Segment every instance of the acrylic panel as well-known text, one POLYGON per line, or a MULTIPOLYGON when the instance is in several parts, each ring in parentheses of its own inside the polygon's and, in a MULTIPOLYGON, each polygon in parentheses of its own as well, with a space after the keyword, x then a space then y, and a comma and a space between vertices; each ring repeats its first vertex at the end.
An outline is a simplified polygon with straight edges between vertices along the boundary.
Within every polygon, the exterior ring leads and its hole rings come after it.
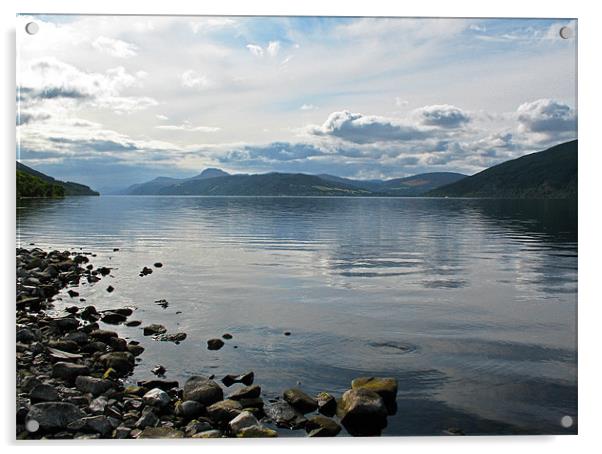
POLYGON ((571 19, 271 17, 19 15, 16 22, 17 58, 16 438, 21 439, 170 438, 577 434, 577 20, 571 19))

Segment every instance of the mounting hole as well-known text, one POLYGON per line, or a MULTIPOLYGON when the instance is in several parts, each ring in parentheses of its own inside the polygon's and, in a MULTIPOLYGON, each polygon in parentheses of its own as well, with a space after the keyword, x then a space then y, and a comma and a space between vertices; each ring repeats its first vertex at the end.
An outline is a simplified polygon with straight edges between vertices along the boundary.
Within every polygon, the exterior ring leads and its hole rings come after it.
POLYGON ((573 35, 573 31, 570 27, 564 26, 562 27, 561 27, 559 31, 560 37, 564 39, 568 39, 572 37, 573 35))
POLYGON ((567 416, 563 416, 561 420, 561 424, 563 428, 568 428, 572 427, 573 423, 573 419, 571 416, 565 415, 567 416))
POLYGON ((28 34, 33 35, 39 32, 39 25, 35 22, 30 22, 25 25, 25 30, 28 34))
POLYGON ((30 432, 37 432, 39 429, 40 425, 38 421, 33 419, 27 421, 25 426, 27 431, 30 432))

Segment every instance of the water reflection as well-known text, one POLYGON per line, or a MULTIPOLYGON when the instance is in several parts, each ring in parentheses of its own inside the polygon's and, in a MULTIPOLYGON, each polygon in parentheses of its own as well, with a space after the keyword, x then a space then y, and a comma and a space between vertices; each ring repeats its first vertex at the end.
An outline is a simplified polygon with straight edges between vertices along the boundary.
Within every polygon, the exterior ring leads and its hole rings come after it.
MULTIPOLYGON (((385 434, 433 434, 455 426, 468 433, 564 433, 558 422, 566 414, 576 417, 576 372, 577 210, 572 202, 439 199, 251 198, 143 197, 97 197, 46 201, 23 201, 18 210, 18 228, 22 244, 33 242, 43 247, 88 249, 98 253, 97 265, 110 265, 116 270, 108 279, 117 290, 110 296, 101 288, 83 286, 79 293, 99 309, 128 304, 137 307, 136 317, 147 323, 159 321, 173 331, 185 331, 189 337, 180 345, 141 339, 146 351, 134 379, 151 378, 150 368, 159 362, 167 368, 167 378, 179 379, 198 373, 222 375, 253 370, 268 397, 300 382, 306 391, 342 393, 358 375, 391 375, 400 380, 399 412, 390 418, 385 434), (227 331, 235 336, 219 353, 205 350, 205 340, 227 331), (138 278, 138 270, 159 260, 166 265, 149 277, 138 278), (163 297, 170 302, 166 310, 153 303, 163 297)), ((118 327, 124 335, 141 338, 137 329, 118 327)))

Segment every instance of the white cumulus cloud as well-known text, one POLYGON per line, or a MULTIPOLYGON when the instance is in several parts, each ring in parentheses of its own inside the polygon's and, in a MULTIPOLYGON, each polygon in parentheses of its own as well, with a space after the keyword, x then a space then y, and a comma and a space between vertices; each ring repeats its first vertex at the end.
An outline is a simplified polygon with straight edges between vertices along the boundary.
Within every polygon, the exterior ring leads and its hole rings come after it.
POLYGON ((92 46, 97 50, 118 58, 126 58, 136 56, 138 48, 133 44, 117 39, 101 36, 92 42, 92 46))

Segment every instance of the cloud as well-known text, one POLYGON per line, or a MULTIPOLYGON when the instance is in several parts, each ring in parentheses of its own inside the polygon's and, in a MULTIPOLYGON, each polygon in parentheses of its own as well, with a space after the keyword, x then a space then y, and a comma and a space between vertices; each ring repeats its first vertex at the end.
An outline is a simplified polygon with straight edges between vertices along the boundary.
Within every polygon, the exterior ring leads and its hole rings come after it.
POLYGON ((206 133, 216 132, 222 129, 218 127, 204 126, 193 126, 186 122, 180 125, 160 125, 155 127, 158 129, 177 131, 198 132, 208 132, 206 133))
POLYGON ((101 36, 92 42, 92 47, 97 50, 105 53, 111 56, 119 58, 127 58, 137 56, 137 47, 133 44, 117 39, 101 36))
POLYGON ((395 103, 397 107, 404 107, 408 105, 409 103, 408 101, 400 97, 395 97, 395 103))
POLYGON ((227 27, 234 27, 238 25, 237 21, 231 18, 223 17, 206 17, 208 18, 203 18, 191 23, 190 25, 192 30, 194 34, 198 34, 211 32, 215 31, 220 30, 227 27))
POLYGON ((81 107, 84 103, 88 106, 112 109, 117 113, 131 112, 147 108, 159 104, 154 98, 146 97, 122 96, 123 90, 140 85, 140 78, 128 72, 122 67, 111 68, 102 73, 88 72, 82 71, 74 66, 52 57, 33 60, 22 74, 19 96, 22 107, 27 108, 29 104, 55 100, 77 102, 81 107))
POLYGON ((280 49, 280 42, 278 41, 272 41, 268 43, 266 50, 266 51, 269 56, 274 57, 277 55, 280 49))
POLYGON ((426 137, 425 132, 411 125, 403 124, 400 120, 371 115, 364 115, 347 111, 332 112, 322 126, 314 126, 309 128, 310 134, 321 136, 328 136, 340 138, 347 141, 359 144, 365 144, 378 142, 397 141, 410 141, 422 139, 426 137))
POLYGON ((39 113, 35 114, 26 112, 18 112, 16 124, 19 126, 30 123, 48 120, 51 116, 45 113, 39 113))
POLYGON ((527 102, 520 105, 517 110, 517 116, 520 132, 541 134, 551 137, 561 135, 564 133, 575 133, 577 124, 577 115, 574 109, 562 102, 552 99, 539 99, 532 102, 527 102))
POLYGON ((254 44, 247 44, 246 47, 252 54, 258 57, 262 57, 264 55, 264 51, 262 47, 258 45, 254 44))
POLYGON ((466 124, 471 121, 470 115, 459 108, 454 106, 445 104, 446 105, 434 105, 426 106, 416 110, 415 113, 418 117, 421 124, 428 126, 434 126, 444 128, 458 128, 466 124))
POLYGON ((166 115, 161 114, 157 114, 156 117, 157 119, 165 121, 169 119, 166 115))
MULTIPOLYGON (((281 49, 281 45, 279 41, 270 41, 264 49, 262 46, 255 44, 247 44, 246 47, 251 53, 257 57, 262 57, 267 54, 270 57, 276 57, 281 49)), ((290 56, 282 62, 283 64, 289 61, 292 57, 290 56)))
POLYGON ((181 82, 184 87, 192 88, 205 89, 211 87, 213 84, 207 76, 200 74, 193 70, 186 70, 181 76, 181 82))
POLYGON ((303 104, 300 108, 300 110, 306 110, 304 111, 310 110, 314 110, 318 109, 318 107, 312 104, 303 104))
POLYGON ((275 142, 264 145, 249 145, 241 147, 237 149, 230 150, 225 153, 218 156, 217 159, 220 163, 252 163, 256 165, 259 163, 270 163, 280 161, 303 161, 311 157, 320 156, 325 154, 325 152, 312 144, 301 143, 275 142))

